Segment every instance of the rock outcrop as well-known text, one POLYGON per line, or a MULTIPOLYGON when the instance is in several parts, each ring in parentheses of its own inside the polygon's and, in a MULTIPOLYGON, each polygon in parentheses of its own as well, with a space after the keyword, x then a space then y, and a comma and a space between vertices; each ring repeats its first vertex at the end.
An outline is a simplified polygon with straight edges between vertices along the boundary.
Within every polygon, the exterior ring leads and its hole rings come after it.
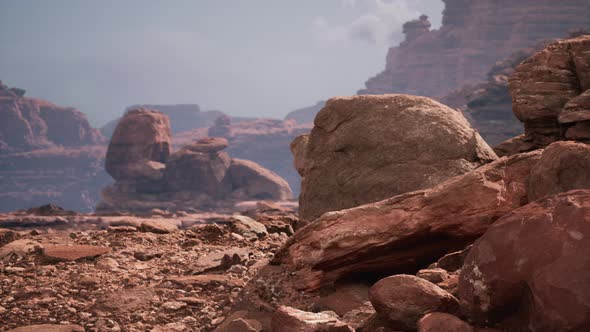
POLYGON ((399 195, 380 202, 325 214, 297 232, 275 257, 275 263, 283 263, 290 269, 297 271, 296 275, 302 288, 314 289, 345 277, 361 273, 376 275, 417 270, 447 253, 461 249, 482 235, 491 224, 504 215, 528 202, 526 187, 531 168, 540 160, 540 152, 531 152, 509 158, 505 157, 468 173, 448 180, 431 189, 399 195))
POLYGON ((513 100, 513 111, 517 118, 525 124, 525 135, 521 138, 522 144, 527 144, 537 148, 542 148, 555 141, 566 139, 572 139, 590 142, 590 58, 590 36, 583 36, 576 38, 557 41, 519 65, 510 79, 510 88, 513 100))
POLYGON ((501 323, 505 330, 522 330, 522 326, 533 331, 582 331, 590 325, 590 288, 588 282, 590 278, 589 260, 590 236, 590 190, 579 190, 548 197, 520 208, 500 219, 475 243, 468 256, 460 276, 459 289, 460 300, 468 311, 472 319, 480 323, 501 323))
POLYGON ((99 131, 91 127, 85 115, 74 108, 61 107, 40 99, 25 97, 23 89, 9 88, 0 82, 0 211, 28 208, 31 206, 52 203, 80 211, 91 211, 98 201, 100 189, 108 183, 109 179, 103 168, 105 141, 99 131))
POLYGON ((428 98, 402 95, 340 97, 331 99, 317 116, 305 150, 305 167, 300 198, 300 216, 305 219, 314 219, 326 212, 340 210, 376 201, 407 192, 431 187, 448 179, 472 170, 497 158, 494 153, 460 113, 428 98))
POLYGON ((251 161, 230 158, 227 152, 223 151, 229 144, 225 138, 204 138, 186 145, 176 152, 171 153, 172 145, 170 125, 167 116, 159 112, 145 109, 129 110, 115 129, 107 154, 106 169, 116 181, 114 185, 106 188, 103 192, 103 200, 98 208, 102 211, 123 210, 149 210, 154 208, 167 209, 216 208, 229 205, 239 200, 258 199, 283 200, 291 198, 292 193, 287 182, 274 173, 251 161))
POLYGON ((390 48, 386 58, 386 69, 366 82, 366 88, 358 92, 364 94, 404 93, 434 97, 446 95, 453 90, 458 89, 467 84, 479 83, 495 62, 522 48, 532 46, 541 41, 565 36, 570 29, 590 26, 590 8, 586 0, 567 0, 558 2, 551 0, 524 0, 520 1, 504 0, 497 1, 479 0, 470 1, 460 0, 445 0, 445 9, 443 13, 443 26, 437 30, 429 30, 430 25, 426 17, 408 23, 403 27, 407 39, 397 47, 390 48))

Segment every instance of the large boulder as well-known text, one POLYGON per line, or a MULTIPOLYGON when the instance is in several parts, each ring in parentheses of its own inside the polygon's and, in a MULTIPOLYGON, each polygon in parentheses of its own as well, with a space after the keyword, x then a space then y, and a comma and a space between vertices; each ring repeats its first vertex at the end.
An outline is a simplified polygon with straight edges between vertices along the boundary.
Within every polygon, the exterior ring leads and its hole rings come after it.
POLYGON ((159 112, 141 108, 128 111, 117 126, 109 144, 106 157, 106 170, 115 180, 134 179, 138 177, 138 173, 134 170, 142 166, 133 167, 134 164, 144 164, 152 161, 160 163, 166 163, 170 154, 171 148, 170 122, 167 116, 159 112))
POLYGON ((505 157, 471 172, 446 181, 431 189, 404 194, 378 202, 340 211, 328 213, 297 232, 275 256, 274 263, 284 263, 288 268, 297 271, 295 278, 300 278, 299 287, 313 289, 350 275, 361 273, 393 273, 410 270, 416 271, 441 257, 446 253, 462 249, 483 234, 487 228, 503 215, 527 203, 526 182, 531 169, 540 157, 540 151, 505 157))
POLYGON ((513 99, 513 111, 517 118, 525 124, 525 142, 535 148, 542 148, 555 141, 562 140, 567 137, 577 139, 590 139, 590 127, 586 126, 590 118, 590 66, 590 61, 588 55, 590 51, 590 36, 583 36, 575 38, 557 41, 519 65, 510 79, 510 88, 513 99))
POLYGON ((337 97, 329 100, 317 116, 305 153, 306 163, 300 198, 300 214, 303 219, 313 220, 326 212, 339 210, 381 200, 398 194, 432 187, 448 179, 472 170, 497 158, 495 154, 460 113, 429 98, 405 95, 376 95, 370 96, 337 97))
POLYGON ((548 146, 544 151, 538 164, 533 167, 529 182, 528 196, 530 201, 533 201, 543 197, 575 189, 590 189, 590 145, 572 142, 555 142, 548 146))
POLYGON ((462 304, 474 320, 483 323, 509 322, 518 327, 526 326, 530 331, 585 331, 590 325, 590 240, 590 190, 577 190, 549 197, 529 204, 500 219, 475 243, 468 256, 461 272, 459 284, 459 294, 462 304))
POLYGON ((438 312, 459 313, 459 301, 453 296, 439 287, 432 283, 417 277, 409 275, 396 275, 379 280, 370 290, 369 295, 371 302, 379 316, 389 321, 394 328, 405 330, 415 330, 419 319, 425 315, 432 312, 438 312))
POLYGON ((275 173, 267 169, 252 161, 240 159, 232 159, 229 169, 233 191, 232 196, 238 199, 263 199, 284 200, 292 198, 292 191, 287 181, 275 173))

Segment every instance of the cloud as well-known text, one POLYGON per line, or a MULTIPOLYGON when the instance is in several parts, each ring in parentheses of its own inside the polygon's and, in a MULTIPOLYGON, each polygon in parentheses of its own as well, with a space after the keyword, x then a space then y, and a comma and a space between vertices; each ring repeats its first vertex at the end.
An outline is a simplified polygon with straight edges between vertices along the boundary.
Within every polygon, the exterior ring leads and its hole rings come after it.
POLYGON ((337 24, 329 22, 325 17, 321 16, 316 17, 312 23, 311 30, 317 42, 322 45, 349 45, 360 40, 378 46, 388 46, 395 42, 399 42, 402 38, 402 24, 410 20, 417 18, 421 13, 416 9, 415 0, 345 0, 342 3, 344 7, 360 10, 363 13, 352 20, 353 21, 343 24, 337 24))

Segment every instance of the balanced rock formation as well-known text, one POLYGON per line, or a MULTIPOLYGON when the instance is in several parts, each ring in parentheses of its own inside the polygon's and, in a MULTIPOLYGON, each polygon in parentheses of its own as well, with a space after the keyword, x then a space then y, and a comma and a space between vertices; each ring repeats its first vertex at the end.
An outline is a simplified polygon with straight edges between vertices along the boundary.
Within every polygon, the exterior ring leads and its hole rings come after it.
POLYGON ((505 330, 516 330, 547 331, 584 331, 590 324, 590 251, 590 190, 577 190, 552 196, 529 204, 508 214, 499 220, 475 243, 468 256, 460 276, 459 287, 460 300, 469 313, 472 319, 480 323, 501 323, 505 330))
POLYGON ((570 29, 590 27, 590 7, 586 0, 566 0, 557 2, 553 0, 501 0, 497 1, 479 0, 444 0, 445 6, 442 28, 430 31, 430 24, 425 16, 404 26, 407 39, 397 47, 390 48, 386 58, 386 69, 366 82, 366 88, 358 92, 364 94, 404 93, 427 96, 443 96, 467 84, 477 83, 484 79, 485 75, 495 62, 522 48, 532 46, 541 41, 565 36, 570 29))
POLYGON ((57 106, 49 102, 40 99, 25 97, 23 89, 9 88, 0 82, 0 211, 4 211, 28 208, 32 206, 52 203, 80 211, 91 211, 99 199, 100 189, 110 181, 103 168, 104 158, 104 139, 98 130, 91 127, 85 115, 74 108, 57 106))
POLYGON ((495 159, 495 154, 460 113, 428 98, 403 95, 338 97, 331 99, 317 116, 305 150, 305 167, 300 198, 300 216, 311 221, 326 212, 340 210, 380 200, 403 193, 431 187, 453 177, 467 172, 495 159))
MULTIPOLYGON (((590 141, 590 55, 590 36, 586 35, 576 38, 557 41, 518 66, 515 72, 510 79, 510 88, 513 99, 513 111, 517 118, 525 124, 525 135, 517 140, 528 147, 537 148, 542 148, 555 141, 566 139, 573 139, 583 141, 590 141)), ((516 142, 510 142, 512 149, 522 150, 516 142)))
POLYGON ((107 154, 106 169, 117 182, 103 191, 103 200, 98 209, 105 211, 114 210, 149 210, 153 208, 169 209, 212 208, 228 205, 232 201, 254 199, 284 200, 291 197, 291 190, 287 182, 272 172, 253 162, 230 158, 227 152, 223 151, 229 144, 225 138, 204 138, 187 145, 171 154, 172 143, 170 125, 167 116, 159 112, 145 109, 129 110, 115 129, 107 154))
POLYGON ((400 195, 379 202, 339 211, 327 213, 298 231, 276 255, 273 262, 284 264, 288 269, 297 271, 298 284, 303 288, 314 289, 345 277, 357 274, 378 275, 397 273, 405 271, 416 271, 449 252, 460 250, 483 234, 490 225, 504 215, 528 202, 526 186, 531 169, 540 159, 540 151, 505 157, 468 173, 448 180, 430 189, 400 195))

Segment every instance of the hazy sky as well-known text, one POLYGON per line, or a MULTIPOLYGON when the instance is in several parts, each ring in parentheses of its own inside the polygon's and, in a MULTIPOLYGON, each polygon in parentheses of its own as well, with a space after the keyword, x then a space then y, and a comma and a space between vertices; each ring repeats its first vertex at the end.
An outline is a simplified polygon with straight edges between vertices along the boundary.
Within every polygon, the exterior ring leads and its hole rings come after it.
POLYGON ((0 0, 0 79, 8 85, 25 88, 28 96, 40 97, 64 106, 73 106, 88 114, 92 123, 98 126, 120 115, 127 105, 142 103, 199 103, 203 109, 218 109, 233 115, 264 117, 282 117, 290 111, 336 95, 350 95, 363 86, 366 79, 383 69, 387 47, 398 44, 402 38, 401 26, 405 21, 416 18, 423 12, 429 15, 434 27, 439 27, 443 8, 442 0, 157 0, 0 0))

